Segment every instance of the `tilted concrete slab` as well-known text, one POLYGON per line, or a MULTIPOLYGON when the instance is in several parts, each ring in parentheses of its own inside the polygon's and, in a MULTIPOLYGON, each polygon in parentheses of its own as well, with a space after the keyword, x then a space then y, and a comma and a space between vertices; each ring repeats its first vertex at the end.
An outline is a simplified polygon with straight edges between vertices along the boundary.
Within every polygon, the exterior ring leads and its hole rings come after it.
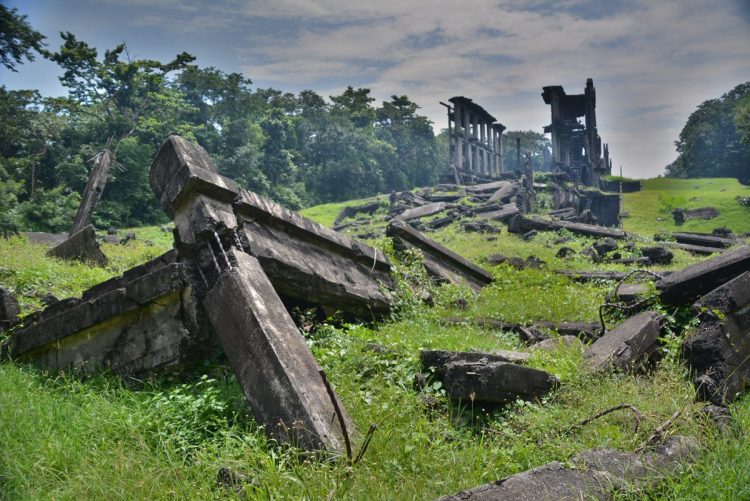
POLYGON ((278 293, 284 297, 334 308, 360 315, 382 314, 389 310, 391 299, 387 289, 391 286, 390 263, 383 253, 303 217, 257 194, 241 189, 233 182, 215 173, 207 154, 198 146, 172 135, 162 146, 151 168, 150 177, 151 183, 166 212, 174 218, 181 254, 188 256, 203 240, 234 233, 239 236, 244 250, 258 259, 278 293))
POLYGON ((157 369, 185 362, 214 351, 217 346, 200 323, 197 302, 194 297, 183 265, 177 262, 175 252, 171 252, 85 291, 81 298, 72 298, 60 301, 39 312, 27 316, 13 335, 11 342, 11 355, 41 367, 56 370, 76 369, 89 372, 106 367, 121 375, 145 374, 157 369))
POLYGON ((695 300, 750 269, 750 246, 746 245, 675 272, 657 282, 657 288, 660 292, 661 300, 669 305, 689 305, 695 300))
MULTIPOLYGON (((222 273, 207 292, 203 304, 207 315, 219 339, 256 418, 275 438, 292 443, 303 448, 322 449, 341 454, 345 452, 345 444, 333 404, 319 372, 319 368, 303 338, 265 274, 257 259, 241 251, 231 250, 228 254, 232 267, 222 273)), ((348 417, 344 417, 353 432, 354 428, 348 417)))
POLYGON ((418 219, 436 214, 445 210, 449 206, 444 202, 436 202, 406 210, 393 218, 397 220, 408 221, 418 219))
POLYGON ((744 392, 750 382, 750 272, 746 272, 701 298, 693 307, 700 320, 698 327, 687 333, 682 343, 682 355, 690 368, 697 388, 697 394, 700 399, 722 405, 734 400, 744 392))
POLYGON ((596 341, 584 351, 584 359, 586 364, 590 369, 598 371, 612 368, 624 371, 631 371, 636 370, 653 356, 658 346, 661 316, 657 312, 646 311, 629 318, 618 325, 596 341))
POLYGON ((393 239, 394 245, 397 249, 415 248, 421 251, 424 257, 424 265, 427 273, 441 281, 447 281, 457 284, 465 283, 477 291, 494 280, 492 275, 461 256, 430 239, 404 222, 400 221, 392 221, 387 228, 387 234, 393 239))
POLYGON ((574 233, 588 236, 618 239, 626 238, 626 233, 618 229, 595 225, 565 221, 557 221, 545 220, 537 218, 528 218, 519 214, 510 219, 508 228, 509 232, 522 234, 532 230, 543 231, 557 231, 561 229, 566 229, 574 233))
POLYGON ((106 266, 108 263, 108 259, 102 252, 96 239, 96 234, 92 225, 88 225, 79 231, 73 234, 64 241, 47 251, 47 255, 53 257, 68 260, 76 260, 106 266))

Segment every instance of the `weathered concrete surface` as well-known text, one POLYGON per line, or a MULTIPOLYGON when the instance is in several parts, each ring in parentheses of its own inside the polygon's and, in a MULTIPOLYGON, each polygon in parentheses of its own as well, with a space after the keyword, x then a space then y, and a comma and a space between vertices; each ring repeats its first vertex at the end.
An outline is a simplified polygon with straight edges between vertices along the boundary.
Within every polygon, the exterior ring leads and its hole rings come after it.
POLYGON ((195 253, 201 242, 216 239, 216 234, 225 239, 238 232, 244 250, 258 259, 276 289, 283 297, 330 307, 361 315, 379 314, 389 310, 391 298, 386 290, 391 284, 389 260, 382 252, 333 231, 254 193, 240 189, 234 182, 215 173, 215 169, 204 149, 177 136, 171 136, 162 146, 151 168, 150 181, 166 212, 174 217, 180 252, 187 256, 195 253))
POLYGON ((562 347, 567 348, 575 347, 582 350, 584 346, 578 337, 571 335, 562 335, 562 336, 546 339, 535 344, 530 347, 530 351, 553 351, 562 347))
POLYGON ((693 308, 700 319, 700 325, 685 336, 682 346, 683 357, 690 367, 697 389, 698 396, 703 400, 723 405, 736 399, 746 388, 750 379, 750 272, 746 272, 717 288, 697 301, 693 308))
POLYGON ((442 350, 421 350, 420 357, 423 368, 427 369, 434 368, 434 374, 440 379, 444 378, 449 364, 457 362, 462 363, 485 363, 494 362, 523 363, 529 359, 530 354, 526 353, 509 351, 481 352, 461 352, 442 350))
POLYGON ((203 301, 206 313, 221 343, 256 418, 275 438, 307 448, 322 448, 340 455, 345 451, 343 433, 339 426, 334 407, 319 373, 319 368, 303 338, 265 274, 257 259, 243 252, 233 250, 229 252, 233 267, 223 273, 208 291, 203 301))
POLYGON ((743 273, 750 270, 750 246, 746 245, 675 272, 656 283, 660 292, 661 300, 669 305, 687 305, 716 288, 743 273))
POLYGON ((504 184, 493 193, 488 200, 489 203, 494 203, 499 202, 505 204, 510 203, 512 199, 521 189, 520 183, 516 181, 503 181, 504 184))
POLYGON ((627 303, 635 301, 641 298, 648 292, 648 285, 641 283, 623 283, 618 286, 616 293, 617 299, 627 303))
POLYGON ((507 221, 514 216, 520 213, 518 207, 514 204, 510 203, 510 204, 503 205, 500 209, 492 211, 480 213, 478 216, 484 219, 488 219, 502 221, 504 222, 507 221))
POLYGON ((714 247, 709 247, 686 244, 670 242, 665 244, 671 248, 684 250, 692 254, 701 255, 709 255, 717 253, 723 253, 725 249, 714 247))
POLYGON ((380 206, 378 200, 357 206, 348 206, 343 208, 339 213, 333 223, 334 226, 338 225, 342 221, 347 218, 353 217, 360 213, 369 214, 373 214, 380 206))
POLYGON ((609 449, 589 449, 572 458, 573 468, 569 468, 556 461, 524 472, 453 495, 441 497, 438 501, 575 501, 593 499, 601 500, 613 499, 617 492, 635 492, 675 473, 682 463, 691 462, 698 458, 699 446, 691 437, 675 436, 667 440, 665 444, 642 453, 630 453, 609 449))
MULTIPOLYGON (((495 192, 500 189, 506 186, 509 181, 496 181, 494 182, 486 183, 469 186, 465 188, 467 192, 472 193, 484 193, 495 192)), ((517 181, 514 182, 518 183, 517 181)))
POLYGON ((7 290, 4 287, 0 286, 0 331, 6 330, 13 326, 17 323, 20 312, 18 303, 14 296, 7 290))
POLYGON ((675 232, 671 234, 675 240, 680 243, 705 247, 726 248, 730 247, 737 242, 734 239, 718 237, 719 236, 705 235, 696 233, 680 232, 675 232))
MULTIPOLYGON (((595 322, 546 322, 542 321, 528 325, 506 322, 490 318, 480 317, 472 320, 472 324, 485 328, 517 333, 521 341, 529 343, 538 343, 549 337, 544 331, 555 331, 561 336, 574 336, 584 341, 596 340, 599 336, 600 324, 595 322)), ((440 322, 451 325, 461 325, 467 323, 466 319, 455 317, 442 318, 440 322)))
POLYGON ((433 215, 443 211, 449 206, 444 202, 436 202, 425 205, 405 210, 394 218, 396 220, 408 221, 433 215))
POLYGON ((105 366, 121 375, 144 374, 165 366, 178 364, 214 350, 216 346, 200 324, 197 307, 182 265, 175 262, 175 252, 170 252, 150 262, 130 270, 123 275, 97 285, 84 292, 83 297, 62 300, 37 313, 27 316, 11 340, 11 355, 39 366, 56 370, 74 368, 88 372, 105 366))
POLYGON ((600 338, 585 350, 584 359, 587 366, 595 371, 613 368, 627 372, 636 370, 656 353, 659 334, 661 315, 655 312, 647 311, 638 314, 626 320, 600 338))
POLYGON ((71 236, 79 232, 90 224, 91 217, 102 195, 107 182, 109 173, 114 159, 114 155, 111 149, 111 137, 104 150, 100 151, 95 157, 94 166, 87 182, 69 234, 71 236))
POLYGON ((428 273, 433 277, 443 281, 448 281, 459 284, 464 282, 477 291, 494 280, 492 275, 459 255, 425 236, 402 221, 392 221, 387 228, 387 235, 393 239, 394 245, 397 249, 402 250, 406 248, 415 248, 420 250, 424 257, 424 266, 428 273))
POLYGON ((96 239, 96 235, 92 225, 89 225, 76 233, 71 235, 68 239, 49 250, 46 255, 67 260, 76 260, 98 264, 103 266, 107 265, 108 261, 107 257, 103 254, 96 239))
POLYGON ((525 360, 525 357, 510 356, 506 353, 497 354, 485 353, 428 351, 421 354, 424 367, 435 367, 435 375, 442 380, 448 396, 455 400, 480 402, 494 404, 509 402, 519 399, 532 400, 544 396, 559 385, 559 381, 552 375, 544 371, 523 366, 506 361, 513 358, 525 360))
POLYGON ((607 237, 615 239, 621 239, 626 237, 626 233, 621 230, 600 226, 582 223, 576 223, 568 221, 552 221, 535 218, 529 218, 518 214, 509 220, 509 232, 522 234, 532 230, 543 231, 557 231, 561 229, 567 229, 573 233, 596 237, 607 237))

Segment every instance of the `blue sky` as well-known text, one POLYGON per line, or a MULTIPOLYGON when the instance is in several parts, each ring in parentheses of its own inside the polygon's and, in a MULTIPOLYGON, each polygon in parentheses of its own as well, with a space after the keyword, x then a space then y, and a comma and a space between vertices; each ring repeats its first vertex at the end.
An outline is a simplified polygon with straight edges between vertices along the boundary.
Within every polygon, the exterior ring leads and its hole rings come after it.
MULTIPOLYGON (((325 96, 341 93, 348 85, 369 87, 380 101, 394 94, 406 94, 421 106, 421 111, 435 122, 436 130, 446 126, 445 110, 438 103, 458 94, 471 97, 510 129, 539 130, 549 122, 549 111, 540 96, 542 86, 563 84, 568 93, 582 93, 587 77, 593 77, 597 90, 597 115, 600 134, 609 143, 616 171, 621 165, 626 176, 654 177, 675 157, 674 142, 689 114, 704 100, 718 96, 750 78, 750 0, 523 0, 412 0, 248 0, 68 0, 2 1, 19 9, 36 29, 47 35, 50 48, 60 46, 59 31, 70 31, 102 51, 125 41, 132 57, 167 60, 183 50, 197 56, 197 64, 243 73, 257 85, 296 92, 310 88, 325 96)), ((44 60, 20 66, 18 73, 0 72, 0 83, 12 88, 37 88, 47 95, 63 95, 56 66, 44 60)))

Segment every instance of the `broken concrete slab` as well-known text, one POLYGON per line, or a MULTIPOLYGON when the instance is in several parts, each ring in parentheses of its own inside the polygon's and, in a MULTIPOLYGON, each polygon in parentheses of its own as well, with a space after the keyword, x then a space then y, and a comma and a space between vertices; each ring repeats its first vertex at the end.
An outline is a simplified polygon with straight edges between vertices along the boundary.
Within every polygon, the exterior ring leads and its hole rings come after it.
POLYGON ((522 234, 532 230, 545 231, 558 231, 561 229, 567 229, 573 233, 596 237, 619 239, 625 238, 627 234, 623 231, 618 229, 582 223, 576 223, 568 221, 557 221, 545 220, 537 218, 529 218, 519 214, 509 220, 509 232, 522 234))
POLYGON ((425 205, 405 210, 394 218, 396 220, 409 221, 433 215, 445 210, 449 206, 444 202, 436 202, 425 205))
POLYGON ((97 241, 95 231, 93 225, 89 225, 77 232, 73 234, 63 242, 54 247, 47 252, 48 256, 54 257, 67 260, 76 260, 106 266, 108 263, 108 259, 102 252, 97 241))
POLYGON ((750 272, 745 272, 702 297, 693 307, 700 320, 700 324, 686 334, 682 344, 682 354, 691 371, 699 399, 720 405, 724 405, 736 399, 747 387, 750 382, 750 272))
POLYGON ((494 203, 499 202, 505 204, 510 203, 513 197, 519 193, 522 188, 519 182, 515 181, 505 181, 504 184, 493 193, 488 200, 489 203, 494 203))
POLYGON ((339 213, 333 223, 333 227, 339 225, 344 219, 353 217, 361 213, 368 214, 372 214, 376 212, 380 206, 380 204, 378 200, 361 205, 344 207, 339 213))
POLYGON ((208 156, 202 148, 176 136, 171 136, 162 146, 151 168, 150 181, 165 210, 174 217, 181 255, 189 257, 196 252, 195 247, 204 240, 231 239, 237 234, 245 251, 258 259, 278 293, 286 299, 318 304, 363 316, 386 313, 390 308, 390 296, 387 291, 391 284, 390 263, 382 252, 329 229, 252 192, 240 189, 234 182, 216 174, 208 156))
POLYGON ((750 246, 746 245, 675 272, 657 282, 657 288, 660 292, 661 301, 671 305, 687 305, 716 288, 743 273, 750 270, 750 246))
POLYGON ((477 291, 494 280, 492 275, 459 255, 425 236, 402 221, 392 221, 387 228, 387 235, 391 237, 397 250, 402 250, 408 248, 415 248, 421 251, 424 257, 424 267, 432 277, 442 281, 448 281, 458 284, 465 283, 477 291))
POLYGON ((463 230, 467 232, 472 232, 485 233, 496 234, 501 233, 501 229, 491 224, 481 221, 477 221, 473 222, 467 222, 462 225, 463 230))
POLYGON ((724 238, 716 236, 685 232, 673 232, 672 237, 679 243, 694 245, 704 247, 727 248, 736 243, 736 239, 724 238))
POLYGON ((581 349, 583 349, 584 345, 578 337, 571 335, 564 335, 546 339, 529 347, 531 351, 553 351, 563 347, 567 349, 574 347, 581 349))
POLYGON ((656 355, 660 330, 661 315, 651 311, 647 311, 638 314, 622 322, 612 330, 606 333, 585 350, 584 355, 585 364, 592 370, 599 371, 612 368, 626 372, 636 371, 656 355))
POLYGON ((514 401, 518 399, 527 400, 537 400, 559 386, 559 381, 551 374, 544 371, 512 363, 499 361, 479 360, 475 362, 461 361, 454 361, 447 364, 443 377, 443 382, 447 395, 452 399, 464 402, 478 402, 490 404, 500 404, 514 401))
POLYGON ((495 192, 500 189, 506 186, 509 181, 496 181, 487 183, 472 185, 465 188, 467 192, 472 193, 486 193, 495 192))
POLYGON ((453 495, 441 497, 436 501, 489 501, 502 500, 525 501, 552 500, 559 501, 579 501, 583 499, 612 499, 616 492, 634 492, 656 483, 664 478, 677 472, 681 464, 694 461, 699 455, 699 445, 695 439, 679 435, 671 437, 662 445, 640 453, 632 453, 603 448, 584 451, 572 458, 573 468, 567 467, 556 461, 453 495))
POLYGON ((662 246, 654 246, 652 247, 644 247, 640 249, 643 256, 648 257, 652 264, 669 264, 673 261, 674 254, 666 248, 662 246))
POLYGON ((700 219, 707 220, 715 218, 719 215, 719 211, 712 207, 703 207, 705 208, 687 209, 675 209, 672 213, 675 223, 679 225, 690 219, 700 219))
MULTIPOLYGON (((204 308, 211 324, 224 349, 256 419, 275 438, 308 449, 324 449, 341 455, 345 452, 344 433, 335 417, 337 413, 320 373, 319 368, 303 338, 265 274, 257 259, 241 251, 229 250, 229 265, 209 288, 203 301, 204 308)), ((350 420, 344 415, 350 429, 354 430, 350 420)))
POLYGON ((7 330, 15 325, 18 321, 18 317, 20 313, 19 305, 15 297, 8 290, 1 286, 0 287, 0 332, 7 330))
POLYGON ((141 375, 165 367, 180 364, 215 350, 216 346, 200 323, 197 302, 192 293, 184 266, 176 261, 176 253, 171 252, 84 291, 82 298, 69 298, 55 303, 44 310, 26 316, 11 339, 11 355, 40 367, 55 370, 75 369, 90 372, 105 367, 120 375, 141 375))
POLYGON ((514 216, 520 213, 520 212, 516 204, 511 203, 503 205, 500 209, 479 213, 478 216, 484 219, 488 219, 505 222, 509 220, 514 216))
POLYGON ((647 285, 642 283, 621 283, 616 290, 616 296, 619 301, 627 303, 630 303, 640 299, 647 293, 649 289, 647 285))
POLYGON ((530 354, 526 353, 502 350, 498 350, 491 352, 461 352, 442 350, 420 350, 420 359, 424 369, 434 369, 434 373, 436 377, 442 380, 445 376, 449 364, 456 362, 463 363, 486 363, 493 362, 524 363, 530 358, 530 354))
POLYGON ((666 245, 671 248, 679 249, 683 250, 692 254, 701 255, 709 255, 717 253, 723 253, 725 249, 721 248, 700 246, 695 245, 670 242, 666 243, 666 245))

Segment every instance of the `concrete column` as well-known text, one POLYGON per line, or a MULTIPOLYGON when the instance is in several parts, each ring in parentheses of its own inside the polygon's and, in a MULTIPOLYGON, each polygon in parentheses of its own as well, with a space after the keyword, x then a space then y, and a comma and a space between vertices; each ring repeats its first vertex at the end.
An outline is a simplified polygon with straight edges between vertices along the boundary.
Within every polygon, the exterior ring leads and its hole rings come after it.
POLYGON ((472 120, 473 120, 472 125, 473 123, 472 129, 474 141, 473 162, 475 172, 480 172, 479 157, 479 148, 477 148, 478 141, 479 137, 478 132, 478 127, 479 123, 478 120, 478 116, 473 115, 472 120))
POLYGON ((454 129, 455 137, 455 156, 456 168, 459 170, 463 170, 463 150, 464 140, 463 136, 464 132, 463 123, 463 111, 461 106, 457 103, 454 106, 454 119, 455 125, 454 129))
POLYGON ((474 136, 473 125, 474 123, 472 114, 469 110, 465 110, 466 139, 467 151, 466 151, 468 166, 468 171, 473 172, 475 168, 474 148, 474 144, 472 140, 471 140, 474 136))
POLYGON ((487 173, 486 150, 487 145, 486 143, 487 137, 486 130, 487 124, 483 121, 480 125, 480 143, 482 147, 480 151, 481 158, 480 159, 480 171, 483 175, 487 173))

